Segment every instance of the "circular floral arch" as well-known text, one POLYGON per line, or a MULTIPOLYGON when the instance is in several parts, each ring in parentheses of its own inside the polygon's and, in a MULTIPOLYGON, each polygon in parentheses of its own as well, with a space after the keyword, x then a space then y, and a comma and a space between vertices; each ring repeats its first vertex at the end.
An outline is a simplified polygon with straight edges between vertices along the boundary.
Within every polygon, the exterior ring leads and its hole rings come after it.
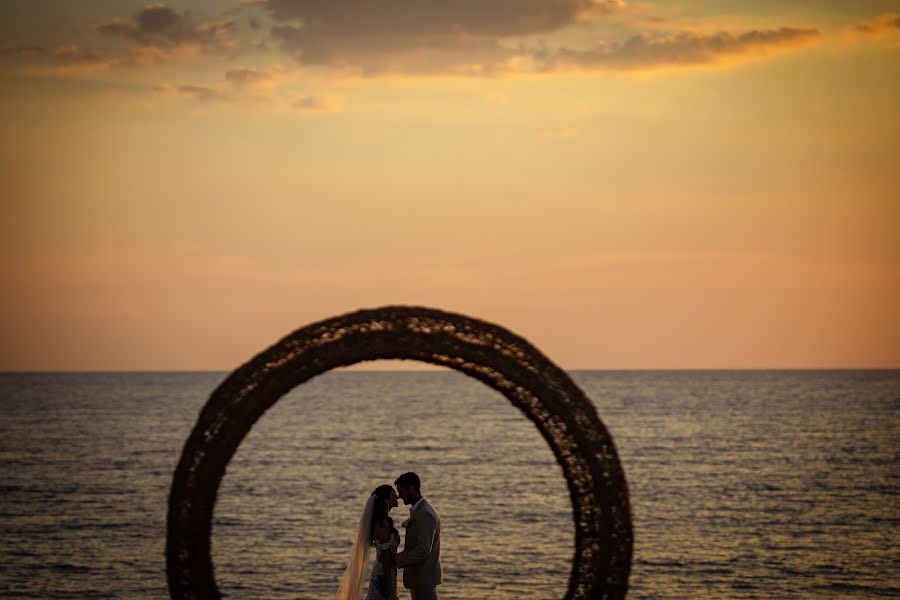
POLYGON ((618 599, 626 596, 632 553, 632 530, 626 480, 611 437, 588 398, 567 375, 527 341, 502 327, 466 316, 426 308, 393 306, 345 314, 300 328, 234 371, 209 397, 184 448, 174 475, 169 501, 166 551, 168 584, 172 599, 216 599, 220 597, 213 573, 210 548, 213 507, 225 469, 246 434, 267 409, 294 387, 335 368, 376 359, 407 359, 445 366, 474 377, 502 394, 535 424, 561 465, 572 501, 575 530, 575 552, 565 600, 618 599))

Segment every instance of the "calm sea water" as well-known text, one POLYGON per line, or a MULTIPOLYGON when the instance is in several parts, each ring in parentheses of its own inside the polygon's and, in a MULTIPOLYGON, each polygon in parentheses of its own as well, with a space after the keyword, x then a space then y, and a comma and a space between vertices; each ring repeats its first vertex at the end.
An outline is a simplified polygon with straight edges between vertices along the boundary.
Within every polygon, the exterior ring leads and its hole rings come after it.
MULTIPOLYGON (((900 598, 900 371, 828 372, 756 372, 575 372, 572 377, 590 395, 614 437, 630 483, 636 539, 630 598, 900 598)), ((409 469, 422 475, 425 494, 442 514, 445 581, 440 590, 443 599, 559 598, 565 589, 573 547, 571 509, 562 473, 537 430, 500 395, 457 372, 341 372, 331 372, 294 390, 265 415, 242 444, 225 477, 214 517, 213 556, 222 593, 231 598, 331 599, 360 513, 370 490, 409 469)), ((173 470, 198 413, 223 373, 0 374, 0 596, 22 598, 166 598, 164 559, 166 503, 173 470)), ((406 517, 403 505, 393 512, 397 522, 406 517)))

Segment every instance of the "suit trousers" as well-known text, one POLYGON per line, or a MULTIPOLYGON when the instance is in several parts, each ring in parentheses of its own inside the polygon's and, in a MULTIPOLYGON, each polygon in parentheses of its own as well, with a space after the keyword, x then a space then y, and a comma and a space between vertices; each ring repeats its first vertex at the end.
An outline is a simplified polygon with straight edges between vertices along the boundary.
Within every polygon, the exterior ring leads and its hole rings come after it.
POLYGON ((436 588, 432 587, 430 588, 414 589, 410 589, 411 600, 438 600, 436 588))

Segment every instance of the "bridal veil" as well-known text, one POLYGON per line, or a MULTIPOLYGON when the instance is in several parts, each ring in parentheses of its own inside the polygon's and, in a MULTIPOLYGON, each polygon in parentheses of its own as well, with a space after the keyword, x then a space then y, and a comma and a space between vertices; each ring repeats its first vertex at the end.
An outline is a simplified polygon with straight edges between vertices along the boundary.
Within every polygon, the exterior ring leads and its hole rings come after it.
POLYGON ((335 600, 361 600, 366 579, 371 535, 371 522, 375 504, 379 500, 373 495, 368 498, 361 518, 353 544, 348 565, 342 577, 335 600))

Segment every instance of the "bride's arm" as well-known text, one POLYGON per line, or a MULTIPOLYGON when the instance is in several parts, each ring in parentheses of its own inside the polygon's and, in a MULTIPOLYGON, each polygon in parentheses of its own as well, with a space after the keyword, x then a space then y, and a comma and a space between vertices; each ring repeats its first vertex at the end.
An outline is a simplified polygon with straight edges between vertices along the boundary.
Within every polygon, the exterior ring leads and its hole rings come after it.
POLYGON ((389 542, 390 538, 391 531, 386 522, 383 522, 376 524, 373 532, 373 536, 376 542, 380 547, 389 542))
POLYGON ((374 532, 374 536, 378 549, 381 550, 379 558, 382 565, 385 569, 389 569, 393 560, 393 554, 390 550, 391 538, 391 529, 385 521, 376 525, 374 532))

